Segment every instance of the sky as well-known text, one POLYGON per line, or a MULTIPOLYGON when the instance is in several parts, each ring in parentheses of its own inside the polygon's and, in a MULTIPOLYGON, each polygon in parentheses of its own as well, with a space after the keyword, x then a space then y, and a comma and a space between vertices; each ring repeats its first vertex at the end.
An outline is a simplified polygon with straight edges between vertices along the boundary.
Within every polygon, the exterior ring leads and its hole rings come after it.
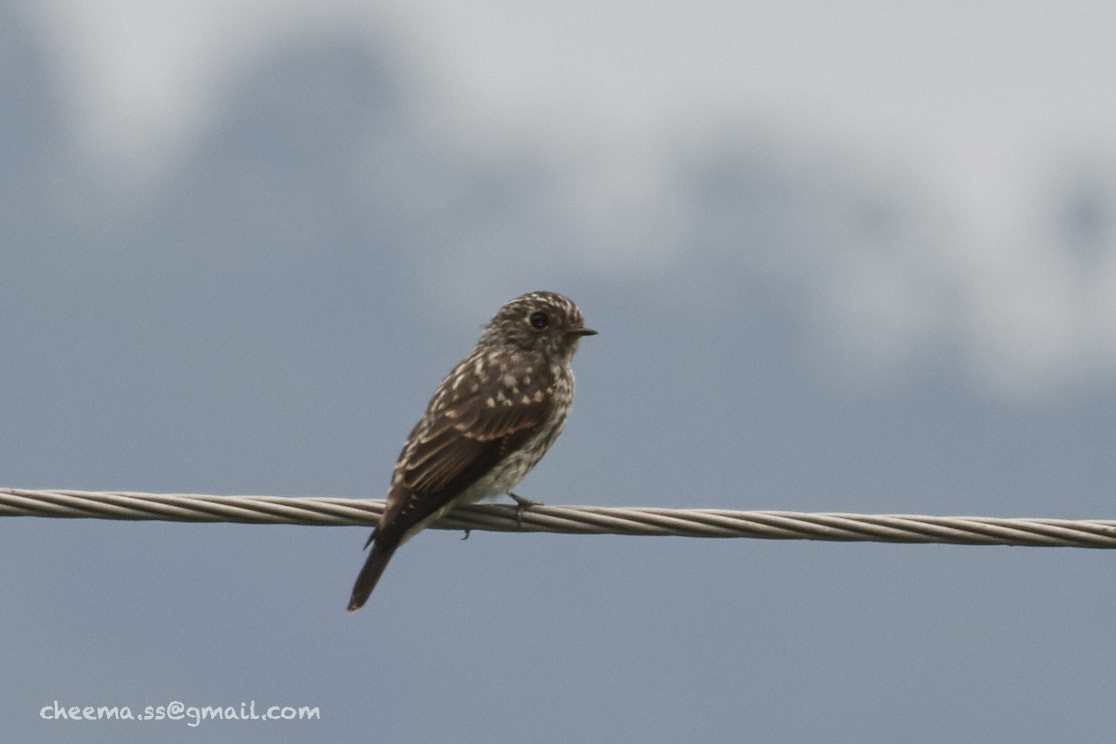
MULTIPOLYGON (((0 486, 382 498, 402 440, 438 382, 508 297, 542 288, 574 298, 599 335, 585 340, 574 362, 578 400, 564 436, 517 492, 545 503, 1113 519, 1116 369, 1116 8, 1102 2, 752 3, 509 2, 50 2, 0 6, 0 337, 8 362, 0 367, 0 486)), ((196 735, 185 722, 44 721, 44 705, 319 705, 319 722, 202 722, 207 740, 673 741, 698 735, 709 741, 1109 741, 1116 650, 1106 631, 1114 608, 1107 551, 498 534, 429 531, 402 549, 365 610, 344 612, 367 529, 11 519, 0 524, 0 631, 9 640, 0 721, 17 738, 40 741, 175 741, 196 735)))

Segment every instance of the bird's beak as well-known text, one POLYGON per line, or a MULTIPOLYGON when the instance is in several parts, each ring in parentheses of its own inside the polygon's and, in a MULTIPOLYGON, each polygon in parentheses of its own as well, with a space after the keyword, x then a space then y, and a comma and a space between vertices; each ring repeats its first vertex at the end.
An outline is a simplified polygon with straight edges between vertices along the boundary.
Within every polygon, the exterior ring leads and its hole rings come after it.
POLYGON ((573 328, 569 329, 568 333, 573 336, 581 337, 595 335, 599 332, 590 328, 581 327, 579 328, 573 328))

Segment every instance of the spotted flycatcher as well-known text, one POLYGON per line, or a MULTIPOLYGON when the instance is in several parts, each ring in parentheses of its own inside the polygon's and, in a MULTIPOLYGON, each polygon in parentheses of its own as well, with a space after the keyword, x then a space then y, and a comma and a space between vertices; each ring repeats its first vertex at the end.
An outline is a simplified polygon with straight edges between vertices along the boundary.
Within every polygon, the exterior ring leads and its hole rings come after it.
POLYGON ((597 332, 585 326, 579 308, 569 299, 554 292, 534 292, 511 299, 490 320, 472 351, 443 379, 405 443, 395 467, 384 510, 369 539, 372 549, 355 583, 348 609, 353 612, 364 605, 396 550, 412 536, 459 505, 508 493, 522 506, 528 502, 510 492, 539 461, 560 434, 572 405, 575 378, 569 366, 581 338, 597 332))

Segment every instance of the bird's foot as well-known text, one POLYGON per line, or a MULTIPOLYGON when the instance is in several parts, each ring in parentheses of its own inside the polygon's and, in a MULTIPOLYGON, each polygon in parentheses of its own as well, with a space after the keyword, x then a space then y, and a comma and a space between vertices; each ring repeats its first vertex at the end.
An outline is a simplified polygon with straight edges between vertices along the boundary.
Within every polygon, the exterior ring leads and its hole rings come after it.
POLYGON ((471 528, 466 528, 464 531, 464 535, 462 539, 462 541, 468 540, 471 533, 471 528))
POLYGON ((517 528, 522 527, 522 514, 525 509, 532 506, 543 506, 542 502, 531 500, 520 496, 514 493, 509 492, 508 496, 514 500, 517 504, 516 513, 516 520, 517 528))

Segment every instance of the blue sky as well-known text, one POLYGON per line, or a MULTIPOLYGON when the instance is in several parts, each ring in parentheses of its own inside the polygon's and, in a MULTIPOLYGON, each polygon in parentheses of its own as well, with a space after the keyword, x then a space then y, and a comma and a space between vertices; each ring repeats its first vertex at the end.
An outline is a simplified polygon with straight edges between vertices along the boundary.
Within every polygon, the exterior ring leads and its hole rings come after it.
MULTIPOLYGON (((505 299, 547 288, 573 296, 599 333, 577 355, 578 401, 564 436, 519 492, 546 503, 1111 518, 1116 446, 1116 107, 1111 98, 1116 11, 1104 4, 976 3, 783 3, 776 6, 488 3, 44 3, 0 11, 2 248, 0 456, 5 486, 382 497, 400 444, 437 383, 505 299)), ((1111 555, 1097 551, 718 541, 429 532, 402 549, 365 611, 343 612, 367 530, 14 519, 3 521, 0 630, 10 641, 0 720, 18 738, 46 741, 179 740, 185 723, 46 723, 37 712, 57 699, 64 705, 320 705, 318 723, 202 723, 207 740, 632 740, 889 741, 1107 741, 1112 728, 1111 555)))

